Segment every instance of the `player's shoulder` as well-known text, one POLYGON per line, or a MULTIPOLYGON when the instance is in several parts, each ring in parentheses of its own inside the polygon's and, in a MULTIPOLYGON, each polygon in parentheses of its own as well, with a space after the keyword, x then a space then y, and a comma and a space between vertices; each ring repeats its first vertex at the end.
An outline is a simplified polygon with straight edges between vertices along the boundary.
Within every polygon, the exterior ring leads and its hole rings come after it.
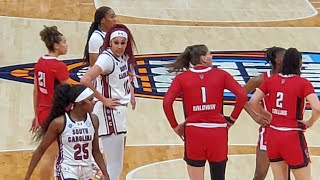
POLYGON ((66 124, 66 119, 65 114, 62 115, 55 118, 51 121, 50 126, 52 126, 56 129, 59 129, 61 133, 64 129, 66 124))
POLYGON ((93 114, 94 113, 89 113, 91 120, 94 126, 97 127, 99 126, 99 121, 97 115, 93 114))
POLYGON ((89 40, 90 42, 95 41, 103 41, 105 36, 106 35, 101 32, 96 30, 92 33, 92 34, 89 40))

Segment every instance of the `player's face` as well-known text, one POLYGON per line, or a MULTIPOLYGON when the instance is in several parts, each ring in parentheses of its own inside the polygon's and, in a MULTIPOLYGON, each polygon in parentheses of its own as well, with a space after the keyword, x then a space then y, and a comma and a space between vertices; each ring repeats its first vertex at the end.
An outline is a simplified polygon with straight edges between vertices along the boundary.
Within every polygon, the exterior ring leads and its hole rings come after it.
POLYGON ((200 57, 203 58, 203 62, 207 67, 211 67, 212 65, 212 57, 209 51, 208 51, 205 56, 200 57))
POLYGON ((63 55, 67 53, 68 49, 68 45, 66 41, 66 38, 63 36, 61 36, 61 41, 59 43, 55 43, 54 46, 55 50, 57 51, 59 55, 63 55))
POLYGON ((277 53, 275 61, 276 61, 277 65, 277 66, 282 67, 284 57, 285 51, 281 51, 277 53))
POLYGON ((113 10, 109 10, 106 14, 104 18, 101 21, 101 25, 103 25, 105 29, 109 29, 110 28, 116 24, 116 15, 113 10))
POLYGON ((117 57, 121 57, 124 53, 127 46, 127 39, 122 37, 117 37, 111 40, 111 49, 115 56, 117 57))
POLYGON ((84 100, 83 103, 83 110, 87 112, 87 113, 91 113, 93 110, 94 106, 96 102, 94 101, 94 97, 92 94, 91 96, 84 100))

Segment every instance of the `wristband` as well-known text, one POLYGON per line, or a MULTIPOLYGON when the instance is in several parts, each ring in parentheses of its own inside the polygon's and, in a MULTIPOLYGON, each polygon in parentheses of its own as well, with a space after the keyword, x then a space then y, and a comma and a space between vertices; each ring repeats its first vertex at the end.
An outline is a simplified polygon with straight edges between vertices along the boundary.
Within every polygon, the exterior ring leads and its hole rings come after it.
POLYGON ((227 116, 224 116, 224 117, 226 120, 227 121, 232 124, 236 123, 234 122, 236 121, 231 120, 231 118, 227 116))

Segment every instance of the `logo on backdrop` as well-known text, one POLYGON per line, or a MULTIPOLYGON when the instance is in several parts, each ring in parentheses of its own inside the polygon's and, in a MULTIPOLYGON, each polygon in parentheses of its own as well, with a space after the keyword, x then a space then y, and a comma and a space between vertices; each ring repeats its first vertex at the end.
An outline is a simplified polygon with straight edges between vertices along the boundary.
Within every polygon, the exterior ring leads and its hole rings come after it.
MULTIPOLYGON (((134 72, 141 77, 134 80, 135 92, 136 96, 145 98, 162 99, 176 74, 174 73, 168 73, 166 68, 163 65, 173 62, 178 54, 154 54, 150 55, 136 55, 137 65, 134 72)), ((270 70, 270 65, 266 63, 263 52, 259 51, 224 51, 222 52, 211 52, 213 59, 213 65, 227 71, 243 86, 251 77, 257 76, 261 73, 270 70)), ((303 53, 303 64, 302 77, 304 77, 311 81, 317 94, 320 98, 320 53, 303 53)), ((32 84, 33 82, 34 68, 34 62, 29 64, 25 64, 2 67, 0 67, 0 78, 8 80, 32 84)), ((67 60, 63 61, 68 67, 73 84, 78 84, 80 79, 87 70, 88 69, 82 61, 81 59, 74 59, 72 60, 67 60)), ((225 91, 224 96, 224 100, 225 104, 233 104, 235 97, 231 92, 225 91)))

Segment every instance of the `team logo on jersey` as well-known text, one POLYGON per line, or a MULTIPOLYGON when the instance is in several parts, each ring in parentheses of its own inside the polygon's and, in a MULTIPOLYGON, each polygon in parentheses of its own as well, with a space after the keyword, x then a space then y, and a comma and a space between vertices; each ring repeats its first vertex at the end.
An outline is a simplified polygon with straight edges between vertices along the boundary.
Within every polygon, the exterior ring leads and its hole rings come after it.
POLYGON ((90 127, 91 126, 91 122, 89 121, 88 121, 85 123, 87 127, 90 127))
MULTIPOLYGON (((134 71, 139 78, 134 78, 135 93, 137 97, 158 99, 162 99, 165 93, 168 89, 176 73, 169 73, 163 65, 173 62, 178 54, 154 54, 150 55, 136 55, 137 65, 134 71)), ((222 52, 211 52, 213 59, 213 65, 227 71, 243 86, 250 78, 258 75, 270 69, 270 65, 266 63, 263 52, 259 51, 226 51, 222 52)), ((320 96, 320 53, 303 53, 303 65, 302 76, 308 79, 313 85, 318 96, 320 96)), ((34 62, 29 64, 15 65, 12 66, 0 67, 0 78, 27 83, 33 83, 34 68, 34 62)), ((63 62, 67 64, 73 84, 78 84, 80 79, 88 69, 82 61, 81 59, 64 60, 63 62)), ((224 102, 227 104, 234 104, 235 96, 230 92, 225 90, 224 97, 224 102)))
POLYGON ((72 124, 69 124, 68 127, 71 128, 72 128, 72 124))

